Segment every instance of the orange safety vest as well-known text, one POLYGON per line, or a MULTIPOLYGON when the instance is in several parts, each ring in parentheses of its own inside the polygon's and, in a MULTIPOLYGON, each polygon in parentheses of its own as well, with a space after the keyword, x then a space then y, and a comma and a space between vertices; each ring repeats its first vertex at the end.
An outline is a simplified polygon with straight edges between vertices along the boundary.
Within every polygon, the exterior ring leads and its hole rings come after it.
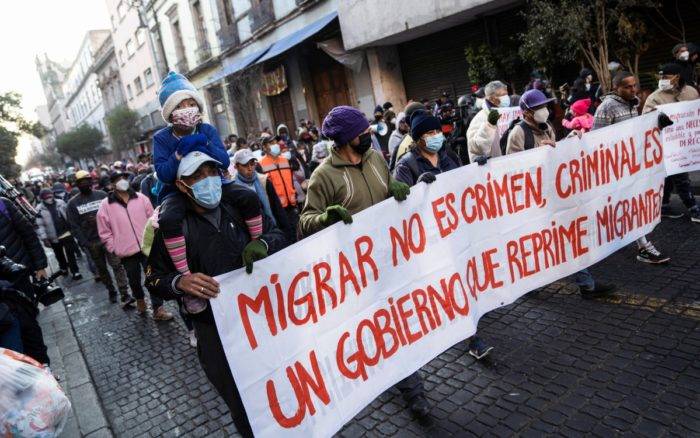
POLYGON ((267 174, 280 200, 282 208, 285 208, 290 205, 296 206, 296 196, 293 184, 293 174, 288 160, 283 157, 272 158, 268 153, 261 159, 260 164, 263 173, 267 174))

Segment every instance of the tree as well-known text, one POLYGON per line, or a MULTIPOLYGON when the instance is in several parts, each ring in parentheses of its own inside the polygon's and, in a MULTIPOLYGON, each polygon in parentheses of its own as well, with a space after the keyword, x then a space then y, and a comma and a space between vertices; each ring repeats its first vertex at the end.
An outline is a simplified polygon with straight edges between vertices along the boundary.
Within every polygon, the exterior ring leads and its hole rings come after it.
POLYGON ((33 135, 39 138, 46 134, 46 129, 38 122, 30 122, 24 119, 20 114, 21 104, 21 95, 15 92, 8 92, 0 95, 0 174, 9 177, 17 177, 21 170, 21 166, 17 165, 14 160, 17 152, 18 138, 23 133, 33 135))
POLYGON ((120 106, 113 109, 106 117, 106 123, 112 143, 113 151, 120 152, 127 150, 132 147, 134 142, 138 137, 140 133, 138 125, 139 121, 139 117, 137 113, 125 106, 120 106))
POLYGON ((618 53, 628 69, 638 70, 639 58, 647 48, 647 27, 642 25, 641 13, 658 12, 661 3, 655 0, 593 0, 589 1, 571 0, 531 0, 527 13, 523 15, 527 22, 527 31, 520 36, 523 41, 520 51, 522 57, 534 64, 541 64, 551 67, 576 60, 583 60, 596 73, 603 91, 609 90, 611 83, 611 76, 608 66, 610 59, 610 53, 618 53))
POLYGON ((95 162, 97 156, 102 154, 102 149, 101 145, 103 140, 103 133, 98 129, 88 124, 84 124, 68 132, 58 136, 56 143, 56 147, 59 153, 65 155, 69 156, 76 161, 83 158, 92 158, 95 162))

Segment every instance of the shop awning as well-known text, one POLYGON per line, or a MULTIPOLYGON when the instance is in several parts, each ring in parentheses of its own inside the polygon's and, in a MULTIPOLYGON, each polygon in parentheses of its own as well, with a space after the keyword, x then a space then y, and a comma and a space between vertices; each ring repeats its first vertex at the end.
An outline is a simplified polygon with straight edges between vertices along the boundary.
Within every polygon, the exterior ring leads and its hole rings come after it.
POLYGON ((204 81, 204 87, 205 87, 228 76, 244 69, 252 64, 269 51, 270 47, 266 48, 239 58, 227 58, 223 60, 221 68, 204 81))
POLYGON ((337 17, 337 11, 335 11, 295 32, 273 43, 265 55, 257 59, 256 63, 260 63, 270 59, 281 54, 314 35, 323 29, 327 25, 337 17))

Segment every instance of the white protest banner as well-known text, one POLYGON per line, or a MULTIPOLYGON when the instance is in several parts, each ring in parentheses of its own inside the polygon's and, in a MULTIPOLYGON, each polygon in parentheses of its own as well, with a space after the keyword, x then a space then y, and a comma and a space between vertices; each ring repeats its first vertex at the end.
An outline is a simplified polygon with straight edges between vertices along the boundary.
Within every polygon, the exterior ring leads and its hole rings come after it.
POLYGON ((497 123, 498 134, 499 138, 506 132, 512 122, 518 118, 522 119, 522 110, 520 107, 516 106, 517 107, 497 108, 500 115, 499 119, 497 123))
POLYGON ((353 216, 353 225, 338 223, 255 264, 254 273, 248 276, 242 269, 218 277, 222 293, 211 303, 223 347, 256 436, 326 437, 333 434, 377 396, 456 343, 474 334, 479 317, 491 310, 509 304, 527 292, 585 268, 651 231, 658 222, 665 175, 660 133, 656 125, 656 115, 646 115, 558 143, 556 148, 540 147, 511 156, 495 158, 482 167, 473 164, 440 175, 432 185, 418 184, 402 204, 390 198, 353 216))
POLYGON ((700 100, 690 101, 657 106, 657 110, 667 114, 674 124, 663 130, 664 159, 667 175, 673 175, 679 173, 700 170, 700 100))

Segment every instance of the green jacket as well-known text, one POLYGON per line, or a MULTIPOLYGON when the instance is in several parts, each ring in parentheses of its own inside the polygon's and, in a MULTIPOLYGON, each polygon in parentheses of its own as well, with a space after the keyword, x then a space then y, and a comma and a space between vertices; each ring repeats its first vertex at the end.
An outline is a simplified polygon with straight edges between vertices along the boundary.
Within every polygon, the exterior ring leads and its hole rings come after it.
POLYGON ((319 217, 323 214, 328 206, 335 205, 340 205, 346 208, 350 214, 354 214, 386 199, 390 196, 389 191, 389 184, 393 179, 384 158, 373 149, 369 149, 362 157, 362 161, 359 165, 355 165, 342 158, 333 147, 330 156, 312 173, 308 187, 306 202, 302 211, 300 219, 301 232, 305 237, 324 228, 319 221, 319 217))

